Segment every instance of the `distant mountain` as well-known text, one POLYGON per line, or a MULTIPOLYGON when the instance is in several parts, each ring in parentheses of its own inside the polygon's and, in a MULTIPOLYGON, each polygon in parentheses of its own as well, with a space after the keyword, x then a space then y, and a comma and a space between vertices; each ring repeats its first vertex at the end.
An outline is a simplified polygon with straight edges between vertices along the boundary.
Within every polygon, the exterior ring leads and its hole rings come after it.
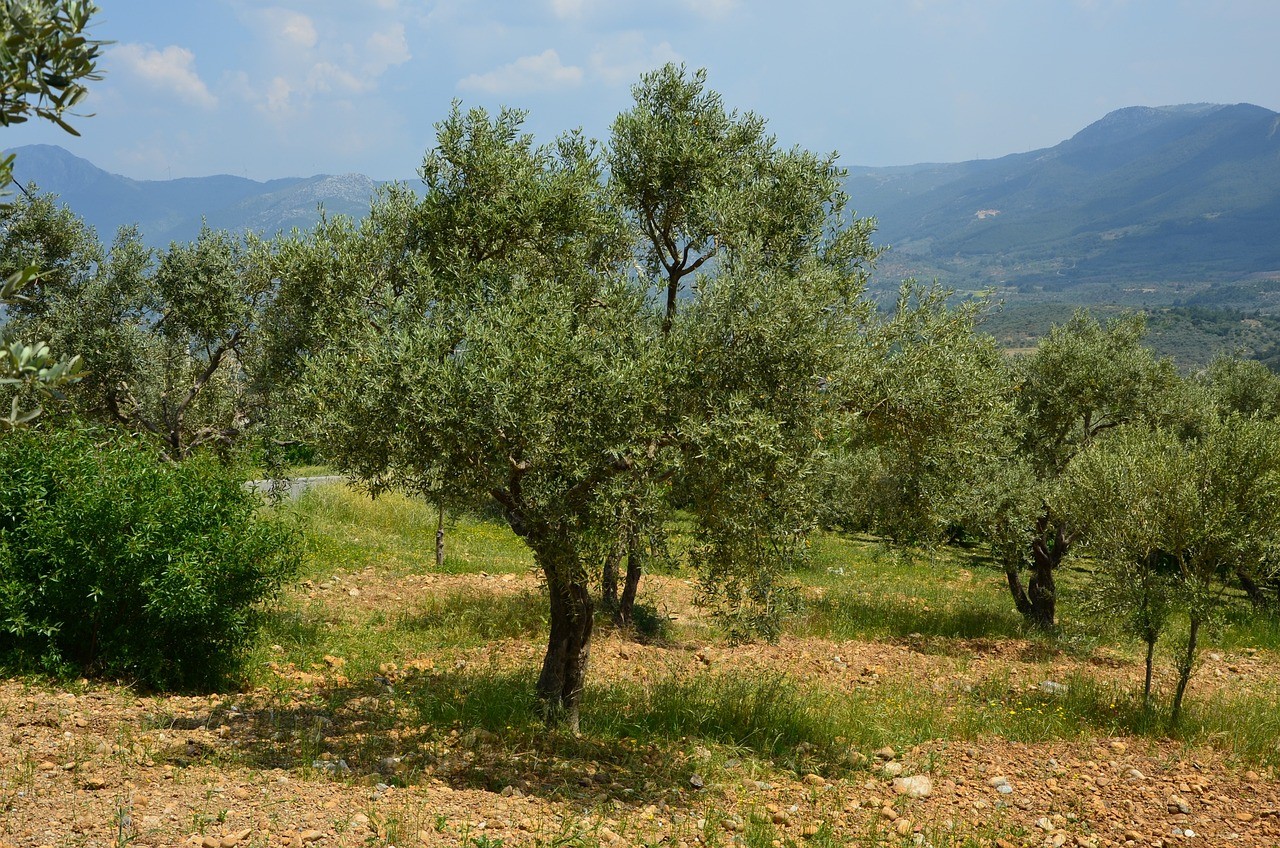
POLYGON ((878 241, 894 246, 883 265, 887 275, 935 277, 958 287, 996 285, 1028 294, 1070 295, 1077 288, 1099 293, 1159 295, 1162 300, 1195 296, 1213 288, 1248 288, 1220 299, 1224 303, 1280 306, 1272 280, 1280 282, 1280 114, 1254 105, 1196 104, 1155 108, 1133 107, 1114 111, 1055 147, 1000 158, 951 164, 851 169, 847 187, 858 213, 878 217, 878 241))
MULTIPOLYGON (((1009 302, 1105 302, 1141 306, 1175 306, 1280 310, 1280 114, 1254 105, 1196 104, 1153 108, 1135 106, 1113 112, 1054 147, 988 160, 882 168, 851 167, 847 185, 856 212, 879 219, 877 242, 893 246, 880 263, 876 285, 893 288, 902 277, 936 278, 958 290, 997 286, 1009 302)), ((120 224, 137 223, 152 246, 195 237, 203 219, 215 227, 271 233, 314 224, 321 203, 328 213, 362 217, 378 184, 359 174, 255 181, 227 175, 162 181, 138 181, 106 172, 56 146, 17 147, 16 177, 56 193, 109 241, 120 224)))
POLYGON ((35 183, 41 191, 52 192, 97 230, 102 241, 109 243, 120 225, 138 224, 147 243, 156 247, 195 238, 204 220, 212 227, 233 230, 252 230, 269 235, 295 227, 305 228, 318 221, 318 209, 322 204, 327 213, 364 217, 378 183, 360 174, 279 179, 263 182, 227 175, 143 182, 107 172, 53 144, 16 147, 15 178, 24 185, 35 183))

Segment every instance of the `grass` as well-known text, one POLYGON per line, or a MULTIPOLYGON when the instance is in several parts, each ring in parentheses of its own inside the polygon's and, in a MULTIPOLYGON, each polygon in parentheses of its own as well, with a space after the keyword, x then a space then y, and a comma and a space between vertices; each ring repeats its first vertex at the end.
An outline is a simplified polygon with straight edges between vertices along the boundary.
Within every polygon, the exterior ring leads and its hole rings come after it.
POLYGON ((404 610, 338 616, 321 603, 286 602, 266 615, 261 635, 250 662, 254 682, 262 686, 272 679, 267 663, 289 664, 303 670, 327 668, 326 657, 341 657, 346 676, 375 675, 384 663, 398 663, 427 654, 477 647, 499 639, 541 637, 549 623, 546 600, 537 592, 521 592, 506 596, 494 596, 481 593, 457 592, 423 597, 404 610))
MULTIPOLYGON (((345 486, 320 486, 303 493, 296 502, 285 507, 309 530, 309 544, 303 575, 324 578, 340 564, 347 570, 357 570, 371 564, 390 574, 418 573, 435 570, 436 507, 423 501, 390 492, 374 500, 345 486)), ((447 523, 444 573, 523 573, 533 569, 532 558, 524 544, 505 525, 465 515, 452 517, 447 523)))
MULTIPOLYGON (((786 626, 790 635, 839 640, 910 640, 913 648, 955 657, 957 673, 965 673, 974 648, 1014 639, 1027 645, 1019 655, 1020 682, 999 662, 968 688, 949 681, 915 681, 889 674, 880 685, 844 691, 798 684, 786 675, 755 681, 732 675, 659 673, 650 682, 593 680, 584 696, 583 736, 547 742, 532 697, 534 671, 493 667, 451 670, 449 655, 502 640, 541 641, 548 625, 545 597, 529 591, 505 595, 457 591, 415 598, 406 608, 345 613, 295 597, 271 613, 256 656, 258 683, 267 680, 266 661, 323 668, 325 656, 343 657, 345 674, 354 681, 373 677, 383 665, 429 654, 443 659, 402 692, 427 727, 501 735, 513 747, 605 761, 636 775, 673 775, 688 764, 689 745, 710 746, 724 760, 745 755, 776 768, 838 772, 847 767, 849 749, 868 752, 886 744, 904 748, 938 738, 957 741, 997 737, 1028 743, 1119 735, 1143 736, 1216 746, 1245 763, 1280 766, 1280 688, 1263 680, 1251 693, 1200 695, 1193 677, 1188 713, 1175 733, 1167 725, 1167 692, 1152 711, 1141 708, 1137 645, 1119 641, 1106 623, 1090 617, 1075 605, 1088 574, 1068 568, 1060 575, 1062 631, 1054 637, 1028 632, 1009 600, 1003 574, 976 551, 954 547, 905 557, 868 538, 816 537, 809 568, 794 575, 808 597, 804 610, 786 626), (1132 679, 1097 680, 1081 661, 1076 672, 1059 673, 1052 662, 1086 659, 1099 647, 1133 665, 1132 679), (1044 693, 1027 681, 1040 663, 1044 675, 1068 687, 1062 696, 1044 693), (661 766, 644 760, 660 749, 661 766)), ((429 505, 393 495, 371 500, 343 487, 323 487, 287 506, 311 531, 306 571, 312 580, 371 567, 392 577, 434 571, 435 510, 429 505)), ((529 553, 511 532, 496 522, 463 516, 449 523, 445 573, 520 573, 532 569, 529 553)), ((1280 623, 1241 604, 1232 608, 1220 637, 1206 651, 1280 646, 1280 623)), ((497 785, 521 769, 491 764, 487 776, 471 766, 462 780, 497 785)))

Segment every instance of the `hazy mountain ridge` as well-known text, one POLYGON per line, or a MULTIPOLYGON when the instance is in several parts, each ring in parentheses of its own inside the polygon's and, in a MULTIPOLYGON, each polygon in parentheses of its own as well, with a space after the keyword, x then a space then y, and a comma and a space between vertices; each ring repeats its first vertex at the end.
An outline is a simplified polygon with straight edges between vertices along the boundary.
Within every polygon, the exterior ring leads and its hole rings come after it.
MULTIPOLYGON (((1280 114, 1251 104, 1187 104, 1161 107, 1130 107, 1112 112, 1054 147, 991 159, 948 164, 930 163, 883 168, 851 167, 847 184, 853 209, 878 218, 877 242, 894 247, 880 262, 877 283, 892 288, 903 276, 934 278, 961 289, 993 285, 1032 299, 1053 297, 1086 302, 1108 298, 1144 305, 1186 303, 1280 310, 1280 118, 1280 114)), ((137 223, 152 246, 195 237, 203 220, 215 227, 273 233, 314 224, 322 204, 327 213, 363 217, 379 183, 359 174, 256 181, 228 175, 160 181, 139 181, 108 173, 54 145, 17 147, 17 178, 58 194, 108 242, 119 225, 137 223)))
POLYGON ((877 216, 880 238, 896 247, 890 265, 894 273, 911 272, 969 284, 1014 286, 1024 291, 1060 291, 1082 285, 1137 283, 1229 284, 1280 270, 1280 114, 1252 105, 1196 104, 1161 108, 1133 107, 1113 112, 1053 148, 960 164, 851 170, 848 188, 859 213, 877 216))
POLYGON ((272 234, 313 225, 318 219, 321 204, 328 213, 364 217, 379 183, 361 174, 282 178, 263 182, 227 175, 152 181, 135 180, 103 170, 55 145, 32 145, 15 148, 15 178, 24 185, 35 183, 39 190, 54 193, 96 230, 104 241, 110 242, 119 226, 138 224, 146 242, 154 246, 193 239, 205 221, 212 227, 272 234))

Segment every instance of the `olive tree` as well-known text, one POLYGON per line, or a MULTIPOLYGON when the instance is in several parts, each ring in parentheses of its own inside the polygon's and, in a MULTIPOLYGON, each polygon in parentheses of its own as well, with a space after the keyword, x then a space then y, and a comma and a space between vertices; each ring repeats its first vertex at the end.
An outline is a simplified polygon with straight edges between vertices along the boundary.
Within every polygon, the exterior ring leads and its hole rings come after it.
POLYGON ((1035 494, 1032 500, 1017 492, 993 493, 987 526, 998 534, 992 537, 993 547, 1000 553, 1016 608, 1035 626, 1049 628, 1055 625, 1057 592, 1055 574, 1077 538, 1077 528, 1054 507, 1054 492, 1072 461, 1090 444, 1132 422, 1166 423, 1183 422, 1195 415, 1194 405, 1185 402, 1185 387, 1170 362, 1158 359, 1141 343, 1145 325, 1140 315, 1115 319, 1104 325, 1084 311, 1078 311, 1067 324, 1054 327, 1040 342, 1035 351, 1014 362, 1015 446, 1012 453, 999 460, 991 477, 1035 494), (1031 571, 1025 588, 1021 576, 1024 569, 1031 571))
MULTIPOLYGON (((878 254, 869 241, 874 222, 846 215, 847 198, 842 189, 843 171, 837 167, 835 154, 821 156, 802 149, 781 149, 761 116, 727 109, 720 95, 706 86, 706 73, 670 64, 643 76, 633 90, 635 105, 614 120, 606 159, 610 192, 627 226, 628 250, 656 298, 661 317, 659 344, 670 361, 682 355, 682 342, 670 340, 682 301, 695 308, 706 280, 749 261, 793 273, 809 264, 852 277, 878 254)), ((642 570, 642 539, 660 534, 667 488, 659 481, 634 479, 629 495, 621 499, 617 513, 618 539, 605 562, 602 597, 621 625, 629 622, 642 570), (627 569, 620 598, 617 593, 617 565, 625 553, 627 569)))
POLYGON ((59 348, 81 350, 85 373, 70 395, 80 412, 155 437, 167 457, 178 462, 202 447, 231 448, 259 416, 265 392, 254 393, 250 377, 260 343, 260 319, 275 290, 266 270, 269 246, 205 228, 192 244, 175 243, 157 253, 143 245, 136 228, 122 228, 109 252, 104 252, 92 230, 51 195, 37 194, 1 210, 0 271, 32 261, 44 269, 22 302, 12 308, 13 323, 24 333, 41 336, 59 348))
MULTIPOLYGON (((575 725, 589 656, 595 603, 591 590, 605 552, 617 542, 617 510, 644 486, 668 486, 693 509, 698 528, 697 560, 731 601, 768 603, 777 566, 794 554, 809 524, 806 486, 816 472, 825 428, 836 402, 822 384, 841 367, 849 333, 861 305, 862 230, 848 237, 827 214, 841 196, 821 197, 823 231, 804 236, 813 249, 782 260, 761 234, 744 234, 735 252, 701 266, 680 307, 670 311, 647 275, 629 267, 633 244, 626 218, 604 178, 602 152, 573 132, 541 147, 520 131, 521 115, 454 108, 424 162, 425 198, 390 215, 410 223, 363 224, 336 262, 352 272, 320 278, 334 290, 315 299, 333 304, 304 359, 304 404, 315 413, 324 453, 374 491, 395 487, 420 490, 425 481, 443 481, 458 498, 495 503, 530 549, 547 585, 551 616, 547 648, 536 687, 548 721, 575 725), (364 242, 385 259, 359 271, 364 242)), ((288 276, 281 278, 281 303, 297 303, 288 276)))
MULTIPOLYGON (((88 39, 85 33, 97 6, 82 0, 28 0, 0 4, 0 126, 19 124, 33 117, 53 122, 74 136, 79 134, 64 118, 88 94, 83 82, 101 79, 95 69, 104 42, 88 39)), ((21 342, 7 337, 6 328, 0 324, 0 386, 9 390, 29 386, 39 393, 57 395, 58 387, 74 382, 82 370, 78 357, 56 358, 45 342, 21 342)), ((40 266, 30 264, 7 270, 0 278, 0 308, 23 303, 21 289, 39 277, 40 266)), ((0 414, 0 426, 11 428, 32 420, 42 412, 39 406, 23 409, 18 392, 13 393, 7 410, 0 414)), ((0 155, 0 211, 8 205, 2 200, 13 180, 14 154, 0 155)))
POLYGON ((848 412, 830 500, 828 520, 834 524, 875 532, 904 543, 937 542, 950 530, 969 522, 975 507, 974 488, 985 476, 990 463, 1009 449, 1008 433, 1013 414, 1008 363, 992 337, 976 331, 975 322, 985 304, 979 298, 950 307, 951 291, 907 281, 891 309, 877 311, 861 326, 842 385, 834 386, 848 412))
POLYGON ((1087 448, 1070 470, 1064 512, 1074 512, 1086 547, 1097 556, 1104 576, 1101 593, 1138 628, 1148 646, 1147 692, 1153 647, 1170 605, 1188 618, 1187 637, 1175 660, 1178 677, 1172 705, 1171 722, 1178 723, 1203 630, 1213 622, 1223 603, 1226 581, 1239 569, 1272 576, 1280 569, 1280 424, 1232 415, 1210 425, 1200 437, 1188 441, 1166 431, 1139 428, 1087 448))

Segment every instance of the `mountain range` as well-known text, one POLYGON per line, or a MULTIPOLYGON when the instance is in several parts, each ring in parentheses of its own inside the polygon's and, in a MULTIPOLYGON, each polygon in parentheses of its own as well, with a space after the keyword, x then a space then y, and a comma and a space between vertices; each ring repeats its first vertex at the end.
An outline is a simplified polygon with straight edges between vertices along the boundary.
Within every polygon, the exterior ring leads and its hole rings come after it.
POLYGON ((276 179, 263 182, 227 175, 152 181, 136 180, 107 172, 55 145, 28 145, 8 151, 15 153, 14 179, 26 187, 33 183, 40 191, 55 193, 109 243, 120 226, 137 224, 147 245, 162 247, 173 241, 190 241, 198 235, 202 224, 233 231, 250 230, 267 234, 312 226, 318 219, 321 205, 329 215, 342 214, 357 218, 365 216, 378 183, 362 174, 325 175, 276 179))
MULTIPOLYGON (((934 278, 961 290, 989 287, 1024 300, 1113 301, 1143 305, 1180 303, 1280 310, 1280 114, 1255 105, 1194 104, 1162 107, 1132 107, 1112 112, 1054 147, 987 160, 880 168, 850 167, 847 188, 858 214, 877 217, 877 242, 893 246, 880 262, 876 284, 888 288, 904 277, 934 278)), ((195 237, 203 221, 214 227, 271 233, 314 224, 321 204, 327 213, 362 217, 378 183, 360 174, 255 181, 227 175, 146 182, 108 173, 54 145, 16 147, 16 179, 57 194, 109 241, 119 225, 136 223, 152 246, 195 237)))
POLYGON ((881 271, 899 275, 936 276, 956 288, 992 286, 1020 293, 1095 299, 1105 293, 1117 297, 1193 298, 1209 290, 1234 289, 1256 298, 1280 286, 1280 114, 1254 105, 1195 104, 1155 108, 1133 107, 1113 112, 1054 147, 987 160, 887 168, 852 168, 847 185, 857 212, 878 218, 878 239, 893 246, 881 271))

